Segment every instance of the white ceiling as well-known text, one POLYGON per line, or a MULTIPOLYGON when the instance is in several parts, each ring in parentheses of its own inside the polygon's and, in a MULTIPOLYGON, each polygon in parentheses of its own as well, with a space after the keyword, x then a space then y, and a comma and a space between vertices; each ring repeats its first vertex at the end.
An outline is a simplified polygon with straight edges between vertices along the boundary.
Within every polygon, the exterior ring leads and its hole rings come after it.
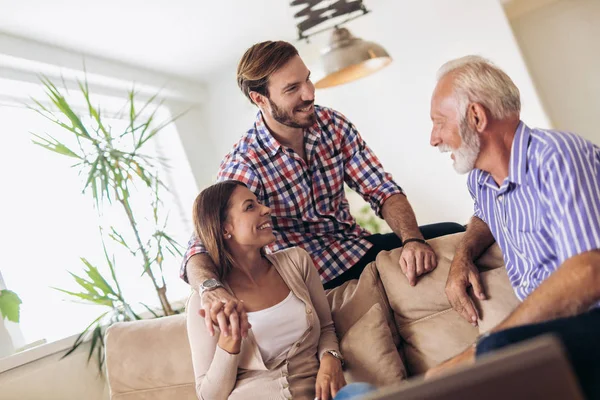
POLYGON ((107 0, 100 1, 79 0, 0 0, 0 32, 49 44, 80 53, 115 60, 124 63, 193 80, 200 81, 209 73, 228 63, 235 62, 249 45, 256 42, 276 38, 294 42, 297 34, 293 15, 296 10, 291 8, 288 0, 107 0))
MULTIPOLYGON (((268 39, 296 40, 297 32, 293 15, 299 8, 289 7, 290 0, 105 0, 101 1, 81 0, 0 0, 0 32, 55 46, 78 53, 107 59, 161 73, 199 82, 203 82, 208 74, 224 66, 235 65, 243 51, 253 43, 268 39)), ((542 4, 550 0, 498 0, 507 8, 527 3, 542 4)), ((376 0, 364 0, 369 9, 376 5, 376 0)))

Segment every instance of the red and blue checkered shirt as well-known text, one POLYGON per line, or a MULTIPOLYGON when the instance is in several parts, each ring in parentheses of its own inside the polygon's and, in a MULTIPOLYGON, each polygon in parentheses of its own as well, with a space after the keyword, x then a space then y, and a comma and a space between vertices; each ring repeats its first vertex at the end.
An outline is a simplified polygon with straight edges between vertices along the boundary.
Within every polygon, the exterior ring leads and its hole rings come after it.
MULTIPOLYGON (((358 262, 372 245, 365 237, 371 234, 358 225, 350 213, 349 206, 344 190, 344 182, 363 197, 380 217, 383 204, 390 196, 404 192, 392 179, 373 152, 366 144, 353 124, 337 111, 315 105, 316 121, 313 126, 304 130, 307 163, 294 151, 281 145, 270 133, 259 111, 253 127, 240 140, 222 161, 216 181, 237 180, 245 183, 261 203, 271 208, 273 230, 277 240, 267 247, 271 252, 298 245, 310 254, 324 283, 338 276, 358 262)), ((192 255, 207 252, 197 237, 191 237, 181 268, 181 276, 187 283, 186 264, 192 255)))

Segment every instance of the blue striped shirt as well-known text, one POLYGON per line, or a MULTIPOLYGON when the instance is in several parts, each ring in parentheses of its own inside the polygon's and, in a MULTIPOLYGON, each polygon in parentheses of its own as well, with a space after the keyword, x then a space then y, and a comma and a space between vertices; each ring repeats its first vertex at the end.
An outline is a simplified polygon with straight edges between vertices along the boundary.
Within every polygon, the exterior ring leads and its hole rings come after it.
POLYGON ((529 128, 521 121, 517 129, 511 151, 508 176, 499 187, 489 173, 476 169, 469 174, 468 187, 475 204, 473 213, 487 224, 502 251, 509 278, 518 298, 522 301, 533 291, 567 259, 584 252, 600 248, 600 148, 579 136, 571 133, 529 128))

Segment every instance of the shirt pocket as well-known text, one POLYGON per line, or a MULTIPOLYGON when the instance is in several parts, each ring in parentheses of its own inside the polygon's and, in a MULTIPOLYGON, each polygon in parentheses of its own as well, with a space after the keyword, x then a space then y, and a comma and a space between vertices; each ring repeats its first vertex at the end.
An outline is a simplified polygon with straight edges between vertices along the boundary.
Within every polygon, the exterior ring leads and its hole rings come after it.
POLYGON ((510 198, 510 206, 507 211, 507 216, 510 220, 508 225, 512 228, 513 231, 521 233, 529 233, 534 234, 541 230, 540 211, 540 204, 538 199, 529 197, 525 198, 522 192, 520 196, 514 195, 510 198))
POLYGON ((522 210, 520 217, 522 218, 513 230, 516 242, 520 250, 527 255, 527 258, 533 262, 539 262, 540 253, 540 249, 546 246, 549 238, 545 229, 543 229, 542 222, 540 221, 536 204, 533 208, 522 210))
POLYGON ((266 198, 264 203, 271 208, 273 218, 282 218, 287 220, 286 225, 288 228, 290 223, 300 223, 310 210, 311 197, 310 190, 310 181, 305 171, 296 171, 292 172, 290 168, 286 167, 279 171, 278 175, 271 179, 268 185, 264 185, 269 189, 265 190, 266 198))

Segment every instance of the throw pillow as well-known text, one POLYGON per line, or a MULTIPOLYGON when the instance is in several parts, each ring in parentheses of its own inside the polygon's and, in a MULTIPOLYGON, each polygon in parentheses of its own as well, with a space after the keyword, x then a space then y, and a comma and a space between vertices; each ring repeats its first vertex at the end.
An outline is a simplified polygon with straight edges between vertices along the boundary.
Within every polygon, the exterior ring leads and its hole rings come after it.
POLYGON ((340 345, 341 351, 346 361, 346 369, 344 373, 347 382, 366 382, 378 386, 383 386, 396 383, 407 377, 404 365, 396 347, 380 304, 374 304, 346 333, 341 340, 340 345))

